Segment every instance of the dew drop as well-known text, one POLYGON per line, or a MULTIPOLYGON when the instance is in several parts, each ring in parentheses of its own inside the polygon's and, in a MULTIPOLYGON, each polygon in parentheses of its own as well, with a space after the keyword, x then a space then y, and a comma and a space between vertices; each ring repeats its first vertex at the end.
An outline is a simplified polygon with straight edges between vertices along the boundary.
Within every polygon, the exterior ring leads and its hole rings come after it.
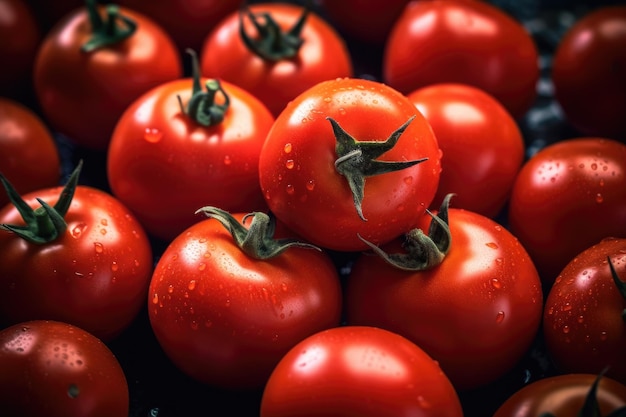
POLYGON ((564 325, 566 326, 563 326, 562 331, 564 334, 568 334, 570 331, 570 329, 568 325, 564 325))
POLYGON ((295 189, 293 185, 292 184, 288 184, 286 187, 286 191, 288 195, 293 195, 295 193, 295 189))
POLYGON ((492 287, 496 289, 500 289, 502 286, 501 282, 496 278, 492 278, 490 282, 492 287))
POLYGON ((72 228, 71 233, 71 235, 75 238, 79 238, 85 230, 87 228, 87 224, 83 223, 80 223, 78 224, 72 228))
POLYGON ((288 169, 293 169, 295 164, 294 161, 295 160, 290 159, 285 162, 285 167, 288 169))
POLYGON ((198 329, 198 325, 197 321, 193 320, 192 320, 190 324, 190 326, 192 330, 196 330, 198 329))
POLYGON ((170 284, 167 289, 167 292, 170 294, 172 294, 174 290, 174 289, 173 285, 170 284))
POLYGON ((118 262, 113 261, 111 265, 111 271, 115 272, 118 271, 119 267, 120 266, 116 263, 118 262))
POLYGON ((96 253, 102 253, 103 251, 103 247, 102 243, 98 242, 95 242, 94 244, 94 248, 96 253))
POLYGON ((333 100, 332 99, 331 97, 324 97, 323 100, 324 102, 329 103, 333 100))
POLYGON ((593 162, 595 163, 592 163, 590 166, 592 170, 597 170, 597 163, 593 162))
POLYGON ((584 317, 585 316, 582 315, 578 316, 577 320, 579 324, 582 324, 584 321, 584 317))
POLYGON ((271 198, 270 191, 268 190, 266 190, 264 194, 265 199, 269 201, 271 198))
POLYGON ((492 249, 498 249, 498 245, 494 242, 490 242, 485 244, 486 246, 492 249))
POLYGON ((601 204, 603 201, 603 197, 601 193, 597 193, 595 197, 595 199, 596 203, 601 204))
POLYGON ((191 292, 192 291, 196 288, 196 280, 191 280, 188 284, 188 288, 191 292))
POLYGON ((100 225, 107 226, 108 224, 108 220, 106 219, 101 219, 100 223, 102 224, 100 225))
POLYGON ((413 177, 411 176, 406 176, 408 177, 404 177, 403 180, 405 184, 410 185, 413 183, 413 177))
POLYGON ((496 316, 496 323, 498 324, 502 323, 505 317, 505 315, 504 311, 499 311, 496 316))
POLYGON ((225 155, 223 161, 224 165, 231 165, 232 161, 230 156, 229 155, 225 155))
POLYGON ((284 153, 288 154, 291 153, 293 148, 291 143, 286 143, 283 148, 284 153))
POLYGON ((74 399, 78 397, 80 392, 78 386, 74 384, 70 384, 68 388, 68 389, 67 393, 70 398, 74 399))
POLYGON ((157 293, 155 293, 152 298, 152 303, 155 304, 155 305, 159 303, 159 298, 157 293))
POLYGON ((159 129, 155 128, 146 128, 144 134, 144 138, 147 142, 152 143, 157 143, 162 139, 163 135, 163 134, 159 129))
POLYGON ((606 341, 608 337, 607 333, 606 331, 602 331, 600 334, 600 340, 602 341, 606 341))
POLYGON ((571 310, 572 309, 572 305, 568 302, 566 304, 561 307, 561 311, 566 312, 571 310))
POLYGON ((306 189, 309 191, 313 191, 315 187, 315 181, 313 180, 309 180, 306 184, 306 189))
POLYGON ((498 225, 497 225, 494 227, 496 231, 501 232, 503 230, 502 226, 498 225))
POLYGON ((205 270, 207 265, 205 265, 207 264, 203 262, 199 264, 198 269, 199 271, 203 271, 205 270))

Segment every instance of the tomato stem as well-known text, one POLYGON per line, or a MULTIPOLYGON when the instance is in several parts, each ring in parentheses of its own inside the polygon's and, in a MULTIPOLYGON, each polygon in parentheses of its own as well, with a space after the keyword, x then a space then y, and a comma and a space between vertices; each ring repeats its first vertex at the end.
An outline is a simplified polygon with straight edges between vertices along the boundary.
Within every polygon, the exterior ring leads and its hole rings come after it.
MULTIPOLYGON (((607 255, 607 259, 613 280, 618 290, 624 299, 626 300, 626 282, 621 281, 613 264, 610 258, 607 255)), ((622 312, 622 318, 625 323, 626 321, 626 308, 622 312)))
POLYGON ((67 227, 64 217, 68 211, 76 189, 82 164, 82 159, 71 175, 68 181, 62 190, 58 200, 53 207, 42 200, 38 198, 37 199, 41 206, 36 209, 32 209, 22 198, 9 181, 0 173, 0 179, 8 195, 10 201, 16 208, 25 222, 24 226, 18 225, 0 224, 0 229, 7 230, 32 243, 39 244, 43 244, 51 242, 57 239, 66 231, 67 227))
POLYGON ((266 60, 274 62, 295 57, 304 41, 300 36, 310 9, 305 7, 303 13, 292 27, 284 33, 269 12, 253 13, 248 6, 244 3, 239 13, 239 30, 242 41, 251 52, 266 60), (257 38, 253 39, 246 32, 244 22, 244 15, 247 15, 257 32, 257 38), (263 22, 259 21, 261 17, 263 22))
POLYGON ((88 41, 82 45, 81 52, 91 52, 101 48, 119 43, 131 36, 136 30, 137 26, 136 22, 132 19, 119 13, 119 6, 112 4, 105 5, 106 18, 103 19, 96 4, 96 0, 86 0, 86 8, 92 28, 92 35, 88 41), (123 23, 121 26, 119 22, 123 23))

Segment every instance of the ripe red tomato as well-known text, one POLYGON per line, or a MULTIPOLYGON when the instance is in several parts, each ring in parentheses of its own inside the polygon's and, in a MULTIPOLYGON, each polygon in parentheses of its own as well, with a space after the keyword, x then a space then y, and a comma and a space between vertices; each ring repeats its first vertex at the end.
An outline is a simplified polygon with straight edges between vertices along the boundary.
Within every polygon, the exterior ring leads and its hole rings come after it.
POLYGON ((0 53, 3 63, 0 67, 0 95, 9 96, 24 95, 24 87, 30 87, 33 61, 41 40, 41 30, 28 3, 23 0, 0 0, 0 40, 0 53))
POLYGON ((536 85, 539 77, 538 52, 531 36, 521 24, 495 6, 483 1, 471 0, 432 0, 410 2, 394 26, 385 46, 383 62, 383 81, 406 94, 418 88, 432 84, 448 82, 468 84, 482 89, 497 98, 516 119, 524 115, 533 103, 536 96, 536 85))
POLYGON ((515 120, 505 108, 494 97, 480 89, 469 85, 445 83, 423 87, 408 94, 408 98, 414 103, 432 127, 443 154, 442 159, 442 171, 436 195, 430 207, 434 209, 438 208, 447 194, 455 192, 454 207, 463 208, 493 218, 501 212, 507 201, 515 178, 524 160, 525 144, 520 130, 515 120))
POLYGON ((585 250, 574 258, 563 270, 554 283, 547 297, 544 313, 543 330, 547 348, 558 369, 563 372, 599 374, 603 369, 609 367, 605 374, 626 384, 626 362, 623 357, 626 350, 626 323, 623 315, 626 310, 626 283, 620 284, 622 288, 616 285, 607 258, 610 258, 618 279, 626 282, 626 239, 607 238, 585 250))
POLYGON ((586 137, 564 140, 543 148, 527 161, 520 171, 513 186, 509 204, 508 219, 510 228, 529 252, 538 270, 546 288, 550 287, 559 273, 577 254, 606 237, 626 237, 626 144, 607 139, 586 137))
POLYGON ((83 328, 101 339, 108 340, 115 338, 134 320, 144 303, 153 264, 151 245, 141 226, 127 208, 109 194, 94 188, 78 185, 72 194, 76 172, 66 188, 56 187, 39 190, 25 195, 19 209, 27 213, 31 223, 37 223, 35 235, 41 237, 41 241, 32 242, 22 237, 6 225, 24 226, 25 222, 17 207, 12 204, 0 210, 0 321, 5 325, 30 320, 47 319, 67 322, 83 328), (47 214, 39 199, 64 216, 61 227, 53 227, 51 221, 55 218, 47 214), (23 207, 34 208, 31 212, 23 207))
MULTIPOLYGON (((167 355, 180 370, 200 382, 223 388, 261 388, 280 359, 291 347, 309 335, 321 330, 339 325, 341 310, 341 290, 337 272, 329 256, 324 252, 310 248, 291 247, 280 253, 266 259, 257 259, 234 242, 233 235, 220 222, 229 216, 211 211, 211 217, 193 225, 171 242, 157 263, 149 288, 148 312, 153 331, 159 343, 167 355)), ((239 238, 247 237, 247 242, 267 248, 276 243, 267 243, 272 231, 271 223, 265 222, 260 212, 245 220, 243 214, 233 214, 228 227, 236 229, 239 238), (263 227, 268 227, 269 236, 263 234, 263 227), (263 241, 255 241, 263 235, 263 241)), ((291 237, 279 224, 277 236, 281 238, 291 237)))
POLYGON ((379 328, 355 326, 341 326, 316 333, 297 344, 282 358, 271 375, 263 392, 260 417, 299 416, 354 416, 367 417, 394 416, 401 417, 416 416, 459 417, 463 415, 458 397, 450 382, 437 363, 421 349, 402 336, 379 328))
MULTIPOLYGON (((626 406, 626 386, 614 380, 604 377, 597 381, 596 396, 599 413, 595 413, 596 409, 588 409, 588 414, 580 414, 588 394, 599 376, 592 374, 563 374, 542 379, 534 382, 520 389, 499 407, 493 417, 535 417, 539 416, 554 417, 591 416, 606 416, 626 406)), ((621 414, 614 414, 615 417, 623 415, 623 409, 621 414)))
POLYGON ((3 417, 114 417, 127 416, 129 411, 129 393, 125 374, 116 358, 109 348, 96 337, 82 329, 63 322, 49 321, 30 321, 13 325, 0 331, 0 406, 3 417))
MULTIPOLYGON (((470 211, 452 208, 447 211, 451 238, 449 250, 439 265, 420 271, 403 270, 387 263, 382 257, 365 254, 356 259, 351 271, 346 288, 346 317, 349 324, 381 327, 405 336, 423 349, 436 360, 457 389, 468 390, 493 382, 513 368, 527 351, 539 330, 543 304, 541 283, 530 257, 511 233, 493 220, 470 211)), ((386 253, 407 253, 396 241, 382 248, 386 253)), ((429 229, 430 216, 425 214, 418 227, 424 231, 429 229)))
POLYGON ((305 11, 301 6, 284 3, 262 3, 251 5, 244 11, 234 12, 222 20, 206 38, 201 54, 201 72, 203 76, 223 79, 244 88, 262 101, 276 117, 283 110, 286 104, 302 92, 319 82, 340 77, 348 77, 353 75, 351 57, 343 40, 335 30, 323 19, 310 10, 301 25, 297 26, 305 11), (260 44, 262 51, 252 49, 246 45, 241 30, 245 33, 252 44, 260 44), (259 26, 267 28, 262 30, 253 25, 252 15, 259 26))
POLYGON ((368 80, 346 78, 322 82, 307 90, 294 100, 276 120, 261 151, 259 164, 260 182, 267 203, 273 213, 291 229, 314 244, 335 250, 354 251, 368 247, 356 234, 376 243, 389 241, 412 227, 430 203, 436 192, 440 171, 440 150, 430 125, 405 96, 384 84, 368 80), (386 167, 396 167, 396 171, 385 173, 375 172, 386 167))
POLYGON ((147 90, 162 83, 182 77, 182 67, 179 52, 165 31, 150 19, 129 9, 119 8, 119 12, 113 13, 115 6, 98 7, 94 15, 102 18, 99 26, 90 20, 89 7, 95 7, 90 0, 85 7, 76 10, 57 23, 46 36, 37 54, 34 71, 35 91, 44 115, 53 128, 81 146, 98 150, 106 149, 116 122, 128 105, 147 90), (123 19, 131 19, 137 27, 128 37, 90 51, 83 50, 88 41, 102 38, 102 34, 108 30, 107 19, 113 19, 119 31, 124 33, 129 27, 129 22, 123 19), (112 12, 116 17, 109 17, 112 12))
MULTIPOLYGON (((41 119, 29 108, 12 99, 0 98, 0 171, 13 185, 20 194, 57 185, 60 179, 61 169, 59 154, 51 133, 41 119)), ((0 195, 0 209, 10 201, 3 191, 0 195)))
POLYGON ((166 83, 149 91, 136 100, 120 118, 112 137, 107 156, 107 174, 112 193, 131 209, 150 234, 168 242, 201 218, 194 212, 205 205, 217 206, 225 210, 247 212, 267 208, 259 186, 258 161, 263 142, 274 121, 273 116, 262 103, 248 92, 228 82, 212 80, 209 87, 204 90, 208 79, 196 80, 186 78, 166 83), (206 126, 207 121, 204 105, 214 109, 218 117, 206 126))
POLYGON ((624 75, 626 71, 626 6, 622 5, 600 7, 594 10, 577 21, 562 38, 556 50, 552 64, 552 78, 555 96, 569 122, 584 134, 592 136, 604 136, 626 140, 626 79, 624 75))

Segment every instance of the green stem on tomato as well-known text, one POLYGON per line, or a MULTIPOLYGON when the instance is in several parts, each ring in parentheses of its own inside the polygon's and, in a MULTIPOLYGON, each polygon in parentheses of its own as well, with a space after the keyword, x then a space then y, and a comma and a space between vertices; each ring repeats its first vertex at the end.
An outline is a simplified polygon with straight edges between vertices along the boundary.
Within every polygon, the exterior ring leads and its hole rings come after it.
MULTIPOLYGON (((613 280, 618 290, 624 299, 626 300, 626 282, 621 281, 609 256, 607 259, 613 280)), ((626 321, 626 308, 622 312, 622 318, 625 323, 626 321)))
POLYGON ((104 47, 119 43, 128 38, 135 33, 137 26, 136 22, 132 19, 119 13, 119 6, 112 4, 105 5, 106 18, 102 17, 95 0, 86 0, 86 7, 92 29, 92 34, 88 41, 82 45, 81 52, 91 52, 104 47))

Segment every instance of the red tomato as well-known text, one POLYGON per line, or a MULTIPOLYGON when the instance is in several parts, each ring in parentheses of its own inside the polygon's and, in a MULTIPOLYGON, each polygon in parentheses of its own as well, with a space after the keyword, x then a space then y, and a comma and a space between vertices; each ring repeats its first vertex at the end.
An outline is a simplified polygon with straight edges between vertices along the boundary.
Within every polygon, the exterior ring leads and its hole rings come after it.
POLYGON ((0 67, 0 94, 13 96, 17 94, 24 94, 23 90, 26 86, 30 86, 33 61, 41 38, 41 31, 29 5, 23 0, 0 0, 0 40, 0 57, 3 63, 0 67))
POLYGON ((350 416, 371 417, 389 416, 400 417, 416 416, 459 417, 463 414, 457 394, 446 376, 435 361, 417 346, 399 335, 379 328, 354 326, 341 326, 316 333, 297 344, 281 359, 268 380, 263 393, 260 416, 265 417, 331 416, 336 417, 350 416))
MULTIPOLYGON (((120 31, 128 29, 128 22, 120 20, 120 16, 130 19, 136 24, 136 30, 126 38, 90 51, 80 49, 99 32, 92 30, 94 25, 88 14, 90 0, 88 7, 78 9, 59 22, 46 36, 36 58, 34 73, 35 90, 44 115, 55 130, 65 135, 76 144, 98 150, 106 149, 116 122, 126 108, 139 96, 151 88, 182 76, 182 67, 178 50, 164 30, 150 19, 129 9, 120 8, 115 21, 120 31)), ((102 7, 95 14, 105 20, 110 19, 102 7)), ((100 32, 106 32, 107 24, 102 22, 100 32)), ((109 5, 106 10, 116 7, 109 5)))
POLYGON ((536 85, 539 77, 538 52, 531 36, 521 24, 499 9, 487 2, 472 0, 430 0, 410 2, 396 23, 386 43, 383 61, 383 80, 391 86, 406 94, 414 90, 431 84, 452 82, 472 85, 486 91, 500 101, 515 118, 523 116, 533 103, 536 96, 536 85))
POLYGON ((366 244, 358 238, 357 234, 376 243, 389 241, 412 227, 432 201, 438 185, 440 170, 440 151, 430 125, 407 98, 392 88, 374 81, 345 78, 320 83, 303 93, 291 103, 277 119, 267 137, 260 155, 259 167, 261 187, 271 211, 291 229, 312 243, 335 250, 354 251, 367 248, 366 244), (397 170, 379 175, 366 172, 393 165, 397 163, 397 170))
POLYGON ((536 153, 521 169, 514 183, 509 204, 508 219, 511 230, 526 248, 538 269, 547 289, 568 262, 585 249, 606 237, 626 237, 626 144, 602 138, 574 138, 552 144, 536 153))
MULTIPOLYGON (((239 247, 225 226, 212 217, 195 224, 172 241, 158 261, 150 284, 148 306, 150 322, 157 339, 167 355, 180 370, 200 382, 223 388, 259 388, 264 385, 273 368, 290 348, 304 338, 318 331, 340 325, 341 291, 337 272, 330 258, 326 253, 310 248, 292 247, 268 259, 256 259, 239 247)), ((243 221, 243 214, 235 214, 232 220, 239 233, 256 230, 255 238, 259 236, 257 227, 252 227, 258 215, 243 221)), ((279 237, 285 235, 279 225, 279 237)), ((248 241, 255 241, 250 233, 248 241)))
POLYGON ((402 12, 409 0, 322 0, 321 5, 333 24, 343 32, 352 37, 360 41, 377 45, 383 45, 393 25, 402 12))
MULTIPOLYGON (((347 284, 346 295, 346 315, 348 324, 377 326, 399 333, 415 343, 436 360, 457 389, 472 389, 493 382, 513 368, 527 351, 539 329, 543 304, 540 279, 528 254, 509 231, 491 219, 470 211, 450 208, 448 214, 451 242, 448 253, 439 265, 420 271, 406 271, 391 265, 378 256, 364 254, 355 261, 347 284)), ((388 253, 404 253, 397 241, 383 249, 388 253)), ((429 230, 430 215, 424 215, 418 229, 429 230)))
POLYGON ((596 390, 596 397, 599 408, 599 415, 592 412, 596 410, 587 410, 590 414, 580 414, 582 408, 588 394, 598 376, 593 374, 566 374, 545 378, 534 382, 522 388, 501 405, 493 417, 531 417, 544 416, 549 417, 598 416, 607 416, 626 405, 626 387, 614 380, 604 377, 599 380, 596 390))
MULTIPOLYGON (((224 118, 206 126, 201 124, 202 115, 182 109, 179 100, 187 106, 204 98, 209 100, 209 93, 199 90, 193 95, 194 80, 187 78, 166 83, 149 91, 135 101, 120 118, 111 140, 107 160, 107 176, 113 193, 133 211, 149 233, 168 242, 201 218, 194 212, 205 205, 214 205, 229 211, 245 212, 267 208, 259 186, 258 161, 263 142, 274 121, 273 116, 261 102, 244 90, 227 82, 221 82, 221 87, 213 80, 211 90, 215 96, 214 109, 224 118), (230 99, 227 105, 225 95, 230 99)), ((205 85, 209 79, 202 79, 197 85, 205 85)))
POLYGON ((249 14, 239 11, 231 14, 221 21, 206 38, 201 55, 201 72, 203 76, 223 79, 244 88, 265 103, 272 113, 276 116, 282 111, 287 103, 305 90, 319 82, 340 77, 348 77, 353 75, 351 58, 342 38, 338 34, 327 22, 313 12, 308 13, 298 33, 284 39, 303 15, 305 10, 300 6, 283 3, 264 3, 249 5, 249 10, 259 25, 268 25, 266 37, 259 37, 259 30, 254 26, 249 14), (271 57, 261 55, 247 46, 239 30, 244 31, 253 43, 267 44, 269 39, 276 35, 276 24, 282 32, 280 49, 272 42, 271 57), (243 30, 240 24, 243 18, 243 30))
MULTIPOLYGON (((52 135, 41 119, 30 109, 16 101, 0 97, 0 171, 13 185, 19 193, 25 193, 39 189, 58 185, 60 179, 61 169, 59 154, 52 135)), ((5 193, 0 192, 0 209, 10 201, 5 193)))
POLYGON ((499 214, 507 201, 515 178, 524 160, 525 144, 520 130, 515 120, 495 98, 482 90, 468 85, 447 83, 428 86, 409 93, 408 97, 417 107, 432 127, 443 154, 442 159, 442 171, 436 195, 430 208, 438 208, 447 194, 455 193, 454 205, 492 218, 499 214))
POLYGON ((597 8, 576 22, 563 37, 555 53, 552 65, 552 76, 555 97, 562 108, 569 122, 586 135, 611 137, 626 140, 626 76, 626 5, 597 8))
POLYGON ((0 322, 12 324, 27 320, 46 319, 64 321, 80 327, 102 339, 109 340, 119 335, 135 318, 143 305, 153 265, 151 246, 141 226, 124 206, 109 194, 94 188, 78 185, 72 198, 71 192, 65 189, 61 200, 62 187, 46 188, 23 196, 24 203, 37 210, 29 215, 39 218, 39 234, 44 237, 42 242, 33 243, 8 230, 7 225, 24 226, 25 222, 15 205, 8 205, 0 211, 0 310, 0 322), (58 213, 63 214, 62 205, 70 204, 64 219, 66 226, 58 230, 58 237, 51 233, 50 216, 46 216, 38 198, 50 205, 56 205, 59 199, 58 213), (48 231, 51 236, 43 236, 48 231))
POLYGON ((51 321, 29 321, 0 330, 0 408, 4 417, 114 417, 127 416, 129 409, 129 392, 125 375, 118 361, 109 348, 92 334, 66 323, 51 321))
MULTIPOLYGON (((626 288, 619 288, 614 281, 607 259, 609 256, 619 280, 626 281, 626 239, 613 239, 607 238, 580 253, 565 267, 554 283, 547 297, 544 313, 543 328, 547 348, 558 369, 565 372, 598 374, 608 366, 607 375, 626 384, 626 362, 623 357, 626 350, 626 325, 623 314, 626 309, 626 288)), ((626 287, 626 283, 622 283, 621 287, 626 287)))

